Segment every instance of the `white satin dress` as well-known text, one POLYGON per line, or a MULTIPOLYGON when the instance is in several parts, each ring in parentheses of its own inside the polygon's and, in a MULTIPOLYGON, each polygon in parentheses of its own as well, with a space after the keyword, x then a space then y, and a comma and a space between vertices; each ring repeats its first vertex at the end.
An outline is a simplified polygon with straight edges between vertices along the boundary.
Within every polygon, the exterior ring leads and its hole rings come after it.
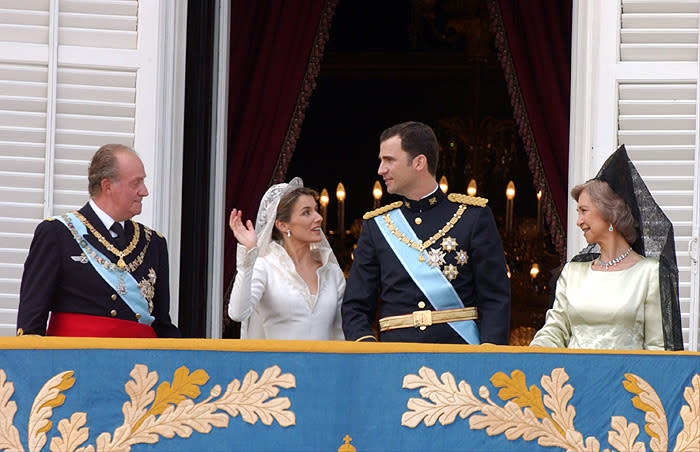
POLYGON ((344 340, 342 328, 340 309, 345 288, 345 278, 338 264, 329 261, 331 251, 328 247, 312 250, 312 254, 323 265, 317 269, 318 283, 318 292, 313 295, 304 281, 296 271, 292 260, 283 247, 278 242, 272 242, 266 255, 258 258, 258 247, 248 250, 242 245, 237 245, 237 272, 230 297, 228 313, 232 319, 241 322, 241 339, 333 340, 344 340))
POLYGON ((632 267, 619 271, 592 271, 591 262, 570 262, 566 264, 557 282, 555 302, 552 308, 547 312, 545 325, 536 334, 530 345, 537 346, 579 349, 601 349, 632 350, 636 349, 663 350, 664 344, 660 302, 658 260, 651 258, 643 258, 632 267))

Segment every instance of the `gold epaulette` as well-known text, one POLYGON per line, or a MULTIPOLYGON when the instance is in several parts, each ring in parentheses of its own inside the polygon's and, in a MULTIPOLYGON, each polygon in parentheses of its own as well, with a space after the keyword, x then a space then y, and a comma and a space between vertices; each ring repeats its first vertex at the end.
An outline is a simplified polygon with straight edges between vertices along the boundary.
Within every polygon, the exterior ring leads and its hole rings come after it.
POLYGON ((397 201, 392 203, 378 208, 374 210, 368 212, 363 215, 363 220, 368 220, 373 218, 379 215, 381 215, 391 210, 401 207, 404 203, 401 201, 397 201))
POLYGON ((458 193, 450 193, 448 196, 448 200, 452 202, 457 203, 476 206, 480 207, 484 207, 488 204, 488 199, 480 197, 475 197, 464 194, 458 193))
POLYGON ((57 220, 53 217, 48 217, 43 220, 45 221, 53 221, 57 220))
MULTIPOLYGON (((138 223, 143 229, 145 231, 149 234, 150 234, 154 232, 158 237, 163 238, 163 236, 159 231, 155 230, 154 230, 140 223, 138 223)), ((134 226, 136 227, 136 223, 134 226)))

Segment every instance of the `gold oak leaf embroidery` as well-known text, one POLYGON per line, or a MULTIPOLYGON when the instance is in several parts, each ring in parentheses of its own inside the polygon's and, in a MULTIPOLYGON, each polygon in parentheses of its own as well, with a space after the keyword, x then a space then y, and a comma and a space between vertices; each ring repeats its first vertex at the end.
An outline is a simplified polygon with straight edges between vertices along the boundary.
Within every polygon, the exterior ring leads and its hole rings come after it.
MULTIPOLYGON (((134 444, 153 444, 158 442, 160 437, 171 438, 177 435, 182 438, 189 438, 193 431, 208 434, 213 427, 224 428, 228 425, 229 416, 234 417, 240 414, 244 422, 255 424, 259 419, 266 425, 270 425, 276 420, 283 428, 295 424, 295 414, 287 409, 292 406, 288 397, 276 397, 280 388, 296 388, 296 380, 293 374, 285 373, 276 365, 265 369, 259 381, 256 372, 252 370, 247 373, 242 384, 236 379, 230 382, 223 396, 221 386, 217 384, 210 389, 209 396, 198 402, 193 401, 200 396, 200 386, 207 383, 209 376, 202 368, 191 373, 183 366, 175 371, 172 383, 163 383, 154 391, 158 378, 157 372, 148 370, 145 365, 136 364, 130 373, 132 379, 125 384, 125 390, 130 399, 121 406, 125 421, 112 432, 103 432, 97 436, 95 445, 82 446, 90 436, 90 430, 87 426, 87 412, 75 412, 67 419, 61 419, 57 425, 58 436, 52 437, 49 447, 52 452, 79 452, 112 451, 129 452, 134 444)), ((29 451, 42 450, 47 440, 47 432, 51 430, 53 409, 63 404, 66 398, 62 393, 75 385, 74 371, 65 371, 50 378, 36 395, 30 411, 27 433, 29 451)), ((0 368, 0 450, 25 451, 13 422, 18 405, 10 399, 14 391, 14 384, 7 382, 4 370, 0 368)))
MULTIPOLYGON (((601 450, 599 440, 592 436, 586 438, 574 428, 575 408, 569 404, 574 388, 567 383, 568 376, 563 368, 555 368, 550 375, 543 375, 541 381, 544 396, 539 403, 541 391, 536 387, 527 388, 524 375, 518 370, 512 372, 510 377, 500 371, 490 378, 494 386, 501 388, 500 397, 507 402, 501 407, 491 401, 488 389, 484 386, 479 387, 479 395, 485 402, 478 399, 472 394, 470 385, 465 381, 460 381, 459 386, 448 371, 438 380, 434 370, 423 366, 416 375, 409 374, 404 377, 403 388, 418 389, 422 398, 410 398, 407 403, 408 411, 402 414, 402 425, 413 428, 422 422, 427 426, 433 426, 438 419, 443 426, 455 422, 457 413, 464 419, 469 418, 469 428, 473 430, 484 429, 489 436, 503 435, 511 441, 521 438, 526 441, 536 440, 539 445, 545 447, 556 447, 569 451, 597 452, 601 450), (540 422, 535 414, 536 410, 548 417, 540 422)), ((669 452, 669 432, 667 419, 663 405, 653 387, 640 376, 625 373, 624 388, 637 396, 632 399, 634 407, 645 412, 646 430, 650 437, 648 450, 652 452, 669 452)), ((683 428, 678 434, 673 452, 699 452, 700 438, 700 374, 692 377, 691 386, 684 388, 683 395, 687 403, 680 411, 683 428)), ((639 426, 620 416, 612 416, 608 435, 608 443, 618 451, 643 452, 648 449, 644 443, 638 440, 639 426)), ((611 452, 607 448, 602 452, 611 452)))
MULTIPOLYGON (((71 388, 75 382, 75 378, 73 378, 73 372, 69 371, 61 376, 61 381, 51 389, 54 389, 58 391, 57 395, 51 399, 43 403, 38 409, 47 408, 54 408, 62 405, 65 401, 65 396, 61 392, 71 388)), ((45 425, 36 432, 40 433, 45 432, 50 430, 52 425, 51 421, 47 420, 45 425)))
POLYGON ((520 408, 530 408, 535 416, 540 419, 549 418, 555 427, 563 434, 563 430, 561 426, 550 417, 543 404, 541 390, 535 385, 531 385, 529 389, 527 388, 525 374, 521 371, 517 369, 511 372, 510 378, 504 372, 498 372, 493 375, 490 380, 494 387, 501 388, 497 395, 504 401, 513 400, 520 408))
POLYGON ((495 387, 500 388, 498 395, 504 402, 511 399, 522 408, 529 407, 538 418, 542 419, 549 416, 544 407, 542 400, 541 390, 536 385, 531 385, 528 391, 524 373, 517 369, 512 372, 510 379, 504 372, 498 372, 493 375, 490 380, 495 387))
POLYGON ((75 382, 73 371, 65 371, 48 380, 41 389, 37 395, 31 408, 28 425, 28 450, 41 450, 46 442, 46 434, 51 428, 53 424, 50 418, 53 412, 53 408, 60 406, 64 403, 65 397, 62 392, 72 387, 75 382))
POLYGON ((664 408, 655 391, 645 380, 631 373, 627 373, 623 382, 623 386, 627 391, 637 395, 632 400, 633 406, 645 413, 645 418, 646 424, 644 428, 647 434, 651 437, 650 444, 652 450, 666 450, 668 446, 668 427, 664 408))
POLYGON ((133 427, 131 431, 135 431, 149 415, 157 415, 162 414, 169 405, 177 405, 187 398, 194 399, 200 395, 200 391, 199 386, 206 384, 209 378, 207 373, 201 369, 197 370, 190 374, 188 367, 182 366, 175 371, 173 379, 172 385, 167 382, 163 382, 158 386, 154 402, 148 411, 133 427))
POLYGON ((688 404, 681 408, 680 414, 683 421, 684 428, 677 436, 674 452, 680 452, 693 450, 694 445, 700 446, 700 375, 695 375, 692 379, 692 385, 684 389, 684 398, 688 404))

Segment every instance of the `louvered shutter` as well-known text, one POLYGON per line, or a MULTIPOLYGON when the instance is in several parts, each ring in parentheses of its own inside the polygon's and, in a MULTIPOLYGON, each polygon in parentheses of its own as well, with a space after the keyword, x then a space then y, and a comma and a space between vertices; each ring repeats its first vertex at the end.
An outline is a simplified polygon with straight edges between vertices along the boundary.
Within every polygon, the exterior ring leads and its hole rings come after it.
MULTIPOLYGON (((579 29, 579 39, 593 43, 597 38, 601 56, 592 57, 595 70, 589 76, 589 91, 593 106, 580 108, 597 120, 587 133, 592 136, 588 146, 573 141, 572 146, 590 165, 586 172, 594 172, 617 145, 625 144, 629 154, 656 200, 673 223, 676 242, 676 253, 679 270, 679 288, 685 349, 697 350, 699 342, 698 276, 696 243, 698 232, 698 185, 696 178, 698 171, 698 18, 700 0, 621 0, 621 2, 603 2, 595 8, 578 2, 577 12, 583 13, 582 21, 588 24, 588 30, 579 29), (592 32, 601 35, 593 38, 584 34, 592 32), (600 81, 591 82, 592 77, 599 77, 600 81), (609 23, 593 25, 597 21, 609 23)), ((572 120, 581 122, 585 116, 575 114, 572 120)), ((570 184, 581 183, 577 179, 570 184)), ((580 97, 574 101, 584 102, 580 97)))
POLYGON ((626 145, 630 155, 655 198, 674 225, 677 261, 679 269, 679 289, 684 337, 687 349, 691 342, 698 346, 697 265, 693 268, 690 250, 691 243, 697 239, 697 225, 693 222, 697 206, 697 187, 695 182, 698 160, 698 82, 697 69, 698 57, 699 1, 673 1, 623 0, 621 5, 620 42, 620 72, 618 76, 618 143, 626 145), (669 62, 685 63, 695 67, 680 73, 676 70, 663 74, 663 66, 669 62), (654 74, 647 80, 642 80, 645 73, 654 74))
MULTIPOLYGON (((151 177, 155 171, 153 138, 155 126, 155 82, 157 58, 155 50, 158 38, 158 0, 0 0, 0 126, 0 335, 14 335, 20 278, 34 228, 44 217, 82 206, 87 200, 87 166, 92 155, 99 146, 112 142, 133 146, 139 142, 148 143, 144 150, 138 149, 151 177), (136 126, 137 118, 143 123, 139 132, 136 126)), ((146 202, 141 220, 151 225, 153 214, 146 202)))
POLYGON ((18 299, 19 283, 25 258, 37 220, 44 216, 44 185, 48 99, 48 78, 49 2, 33 0, 0 1, 0 14, 2 18, 0 26, 0 335, 13 335, 18 299))

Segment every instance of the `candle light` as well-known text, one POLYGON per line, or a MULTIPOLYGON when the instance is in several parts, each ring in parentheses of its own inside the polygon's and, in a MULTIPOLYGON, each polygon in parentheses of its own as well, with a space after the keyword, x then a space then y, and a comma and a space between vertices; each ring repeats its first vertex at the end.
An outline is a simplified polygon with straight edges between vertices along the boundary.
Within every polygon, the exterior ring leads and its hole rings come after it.
POLYGON ((323 220, 322 225, 323 232, 326 233, 327 231, 327 207, 329 203, 329 195, 327 189, 323 188, 319 197, 320 209, 323 220))
POLYGON ((448 183, 446 177, 443 175, 440 179, 439 184, 439 188, 444 192, 442 193, 447 193, 448 187, 448 183))
POLYGON ((539 266, 537 263, 533 263, 530 270, 530 275, 532 279, 535 279, 538 275, 540 271, 539 266))
POLYGON ((471 179, 468 185, 467 192, 468 195, 471 196, 475 196, 477 192, 477 184, 475 180, 476 179, 471 179))
POLYGON ((373 209, 375 209, 379 207, 381 202, 381 199, 383 195, 383 191, 380 183, 377 179, 374 184, 373 188, 372 193, 374 199, 373 204, 373 209))
POLYGON ((537 236, 539 237, 541 233, 542 227, 541 201, 542 194, 542 190, 537 191, 537 215, 536 228, 537 236))
POLYGON ((343 183, 338 183, 336 191, 336 195, 338 202, 338 209, 337 213, 338 217, 338 223, 337 227, 339 235, 343 240, 345 236, 344 217, 344 201, 346 196, 346 192, 343 183))
POLYGON ((506 196, 507 200, 506 205, 506 220, 505 218, 506 226, 506 236, 510 236, 512 231, 513 211, 513 202, 515 195, 515 186, 512 180, 508 182, 506 190, 506 196))

